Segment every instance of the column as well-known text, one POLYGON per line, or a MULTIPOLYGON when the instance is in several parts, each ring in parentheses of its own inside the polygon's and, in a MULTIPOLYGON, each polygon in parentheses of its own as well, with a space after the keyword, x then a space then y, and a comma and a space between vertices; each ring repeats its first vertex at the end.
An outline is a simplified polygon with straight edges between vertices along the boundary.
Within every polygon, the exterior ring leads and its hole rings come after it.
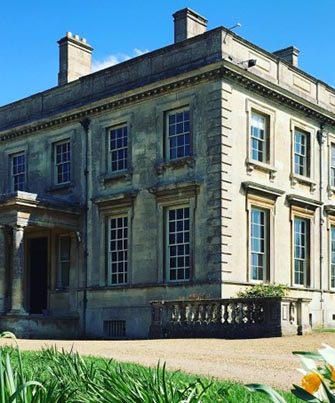
POLYGON ((7 251, 6 244, 6 240, 5 227, 0 225, 0 314, 4 313, 5 309, 5 303, 6 283, 6 255, 7 251))
POLYGON ((23 279, 24 271, 24 227, 17 225, 13 227, 13 239, 12 262, 12 267, 11 278, 12 282, 11 287, 11 309, 10 314, 27 314, 24 308, 24 283, 23 279))

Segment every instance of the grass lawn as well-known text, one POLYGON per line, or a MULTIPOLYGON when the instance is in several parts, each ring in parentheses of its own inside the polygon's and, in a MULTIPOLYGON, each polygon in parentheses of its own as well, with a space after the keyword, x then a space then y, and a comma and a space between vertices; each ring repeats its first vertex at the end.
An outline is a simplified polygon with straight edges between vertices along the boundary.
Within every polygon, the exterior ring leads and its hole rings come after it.
MULTIPOLYGON (((9 396, 17 391, 17 403, 22 402, 102 402, 146 403, 195 402, 220 402, 243 403, 269 402, 270 399, 259 394, 248 392, 242 385, 230 382, 224 382, 186 374, 179 372, 166 372, 162 364, 157 368, 150 369, 139 365, 119 363, 101 358, 89 357, 83 358, 76 354, 58 352, 52 349, 43 350, 38 352, 25 352, 19 353, 17 349, 6 347, 0 349, 0 403, 10 402, 9 396), (35 381, 39 384, 29 384, 28 381, 35 381)), ((288 393, 283 393, 288 403, 300 401, 288 393)))

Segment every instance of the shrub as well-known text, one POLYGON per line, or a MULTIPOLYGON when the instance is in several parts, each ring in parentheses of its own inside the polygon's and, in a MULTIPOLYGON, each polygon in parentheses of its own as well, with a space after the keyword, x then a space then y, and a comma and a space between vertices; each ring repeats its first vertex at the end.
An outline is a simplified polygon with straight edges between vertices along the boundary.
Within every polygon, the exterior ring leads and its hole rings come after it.
POLYGON ((237 297, 242 298, 247 298, 268 297, 282 297, 286 296, 288 291, 286 286, 281 284, 257 284, 247 288, 244 290, 237 293, 237 297))

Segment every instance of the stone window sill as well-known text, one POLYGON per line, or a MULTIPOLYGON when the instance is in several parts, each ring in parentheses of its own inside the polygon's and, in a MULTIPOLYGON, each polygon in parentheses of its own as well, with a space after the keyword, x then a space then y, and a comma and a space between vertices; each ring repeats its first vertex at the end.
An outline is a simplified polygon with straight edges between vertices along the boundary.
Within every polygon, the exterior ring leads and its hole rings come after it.
POLYGON ((53 185, 47 188, 46 191, 48 193, 54 193, 60 191, 58 192, 69 190, 75 187, 75 186, 74 182, 70 182, 66 183, 57 185, 53 185))
POLYGON ((168 169, 172 169, 172 170, 184 167, 186 166, 190 168, 194 168, 195 162, 193 156, 189 156, 187 157, 181 158, 173 160, 171 160, 159 163, 155 166, 156 171, 159 176, 161 174, 168 169))
POLYGON ((270 180, 274 180, 276 176, 277 170, 277 168, 270 164, 254 160, 246 160, 247 172, 250 176, 255 169, 269 174, 270 180))
POLYGON ((103 185, 109 184, 114 182, 123 181, 127 181, 131 180, 132 176, 132 174, 131 170, 123 170, 125 171, 121 171, 110 173, 105 174, 100 176, 99 179, 100 183, 103 185))
POLYGON ((303 176, 296 174, 291 174, 291 178, 290 176, 292 186, 294 187, 297 183, 310 187, 310 191, 313 192, 316 190, 317 184, 314 180, 308 177, 303 176))

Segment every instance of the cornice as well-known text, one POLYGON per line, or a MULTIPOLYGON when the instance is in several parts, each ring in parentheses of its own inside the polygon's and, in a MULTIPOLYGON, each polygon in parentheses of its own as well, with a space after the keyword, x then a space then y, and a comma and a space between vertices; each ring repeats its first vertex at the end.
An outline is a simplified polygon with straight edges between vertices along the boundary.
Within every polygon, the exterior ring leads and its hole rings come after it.
POLYGON ((249 181, 244 181, 246 182, 242 182, 242 186, 246 191, 248 193, 252 193, 259 194, 270 197, 276 199, 281 196, 286 192, 283 190, 268 186, 255 182, 249 181))
POLYGON ((257 76, 249 77, 242 73, 231 68, 223 67, 223 71, 222 76, 240 84, 240 85, 249 90, 262 96, 270 99, 281 104, 284 104, 288 107, 306 115, 309 118, 313 118, 327 125, 335 126, 335 115, 334 118, 330 116, 328 111, 322 108, 318 105, 315 105, 305 100, 297 100, 298 97, 293 94, 287 95, 283 93, 284 89, 278 86, 278 89, 271 88, 263 83, 256 81, 258 77, 257 76))
POLYGON ((219 79, 221 76, 221 67, 192 76, 185 78, 137 93, 133 95, 124 96, 114 100, 106 102, 71 113, 66 113, 59 117, 46 119, 35 124, 29 124, 17 129, 10 129, 0 136, 0 142, 13 139, 13 138, 33 133, 38 131, 47 129, 53 127, 57 127, 72 122, 79 122, 83 119, 93 116, 108 110, 115 109, 137 102, 174 90, 184 87, 190 86, 195 84, 213 79, 219 79))
POLYGON ((225 79, 232 81, 249 90, 273 101, 284 105, 324 124, 335 127, 335 114, 332 118, 331 113, 319 106, 302 99, 300 101, 298 96, 289 93, 280 87, 273 84, 267 85, 258 77, 224 60, 215 64, 215 67, 210 70, 204 71, 194 75, 138 92, 136 94, 121 96, 117 99, 110 100, 101 102, 71 113, 64 113, 53 118, 52 117, 32 124, 28 124, 17 128, 4 131, 0 136, 0 142, 4 142, 22 136, 32 134, 36 132, 54 127, 58 127, 70 123, 78 122, 109 110, 113 110, 163 94, 174 90, 199 84, 210 80, 225 79))

